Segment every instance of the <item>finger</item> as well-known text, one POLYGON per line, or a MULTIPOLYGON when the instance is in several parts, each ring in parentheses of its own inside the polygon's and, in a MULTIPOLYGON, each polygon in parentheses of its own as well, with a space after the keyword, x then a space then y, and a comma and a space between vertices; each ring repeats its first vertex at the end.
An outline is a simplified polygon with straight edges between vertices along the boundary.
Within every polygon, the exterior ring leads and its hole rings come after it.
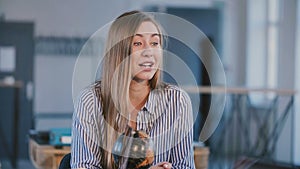
POLYGON ((171 169, 172 166, 171 163, 165 163, 164 165, 163 163, 163 168, 166 169, 171 169))
POLYGON ((155 166, 158 168, 165 169, 171 169, 172 168, 172 164, 168 162, 161 162, 159 164, 158 162, 155 166))

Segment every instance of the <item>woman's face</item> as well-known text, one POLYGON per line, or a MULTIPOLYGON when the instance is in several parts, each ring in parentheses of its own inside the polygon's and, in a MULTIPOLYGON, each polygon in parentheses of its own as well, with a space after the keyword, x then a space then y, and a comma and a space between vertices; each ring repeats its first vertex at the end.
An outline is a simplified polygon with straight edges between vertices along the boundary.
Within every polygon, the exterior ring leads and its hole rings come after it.
POLYGON ((162 56, 161 43, 159 32, 157 28, 153 23, 149 21, 145 21, 140 25, 135 34, 133 38, 133 42, 132 43, 131 48, 132 53, 131 53, 132 75, 134 80, 142 81, 146 81, 151 80, 158 68, 161 62, 162 56))

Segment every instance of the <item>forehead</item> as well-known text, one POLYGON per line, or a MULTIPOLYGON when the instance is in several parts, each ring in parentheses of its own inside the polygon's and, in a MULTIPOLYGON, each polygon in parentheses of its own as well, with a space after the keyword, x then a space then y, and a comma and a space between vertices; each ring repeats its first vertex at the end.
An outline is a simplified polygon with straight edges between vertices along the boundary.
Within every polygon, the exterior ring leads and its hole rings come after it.
POLYGON ((144 21, 146 22, 142 22, 140 26, 138 28, 136 32, 136 34, 159 34, 159 32, 155 24, 150 21, 144 21))

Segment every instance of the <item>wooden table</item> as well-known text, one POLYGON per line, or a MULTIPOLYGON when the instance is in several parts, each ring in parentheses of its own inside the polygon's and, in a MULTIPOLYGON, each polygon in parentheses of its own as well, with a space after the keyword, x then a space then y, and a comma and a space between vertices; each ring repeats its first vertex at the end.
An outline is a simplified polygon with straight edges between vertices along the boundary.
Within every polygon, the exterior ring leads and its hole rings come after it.
POLYGON ((30 159, 34 166, 38 169, 58 169, 61 160, 66 154, 70 153, 70 146, 63 146, 58 148, 51 145, 42 145, 37 143, 34 139, 30 138, 29 141, 29 147, 30 159))

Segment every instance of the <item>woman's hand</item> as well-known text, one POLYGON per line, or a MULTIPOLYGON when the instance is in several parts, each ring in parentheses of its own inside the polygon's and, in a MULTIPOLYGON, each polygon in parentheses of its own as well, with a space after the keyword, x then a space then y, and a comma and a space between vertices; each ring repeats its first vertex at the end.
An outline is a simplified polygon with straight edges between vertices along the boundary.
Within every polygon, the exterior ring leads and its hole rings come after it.
POLYGON ((161 162, 159 163, 154 166, 150 167, 150 169, 171 169, 172 168, 172 164, 168 162, 161 162))

